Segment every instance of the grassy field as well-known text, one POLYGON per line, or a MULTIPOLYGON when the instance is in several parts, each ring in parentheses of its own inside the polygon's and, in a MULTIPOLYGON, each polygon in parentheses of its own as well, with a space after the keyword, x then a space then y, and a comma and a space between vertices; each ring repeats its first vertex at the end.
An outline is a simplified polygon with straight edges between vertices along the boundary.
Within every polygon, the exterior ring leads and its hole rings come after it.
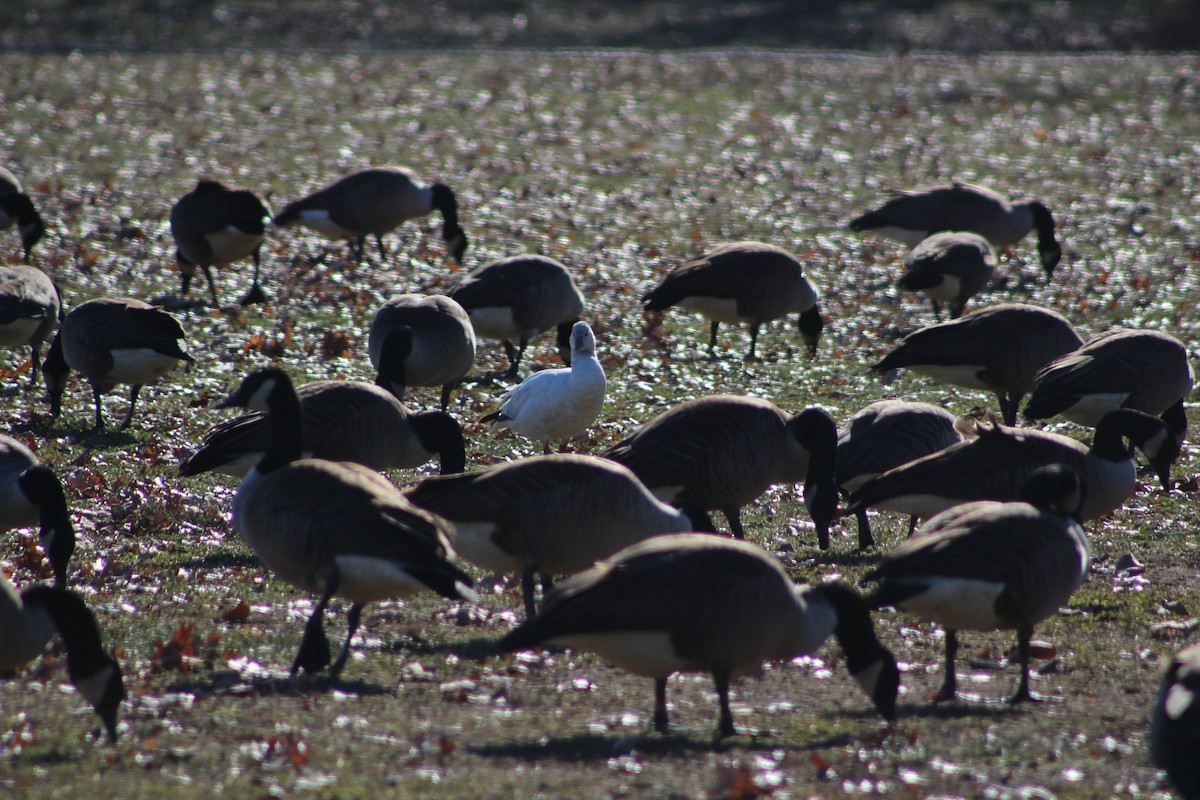
MULTIPOLYGON (((105 293, 171 300, 179 290, 166 214, 202 175, 253 188, 276 207, 364 164, 405 163, 455 187, 472 245, 460 270, 446 259, 432 219, 403 228, 386 263, 347 264, 342 250, 306 234, 282 233, 266 249, 268 308, 182 310, 196 366, 144 391, 130 430, 91 435, 91 392, 76 380, 61 420, 48 427, 44 400, 25 390, 25 352, 0 353, 0 428, 25 438, 63 476, 82 538, 74 573, 125 667, 131 697, 117 747, 91 742, 94 717, 63 685, 61 656, 0 683, 0 783, 12 797, 512 797, 807 797, 811 796, 1150 797, 1165 791, 1145 754, 1145 727, 1159 659, 1184 641, 1151 626, 1200 616, 1195 480, 1167 496, 1148 478, 1121 512, 1091 525, 1095 572, 1065 613, 1037 630, 1059 653, 1036 684, 1058 701, 1012 710, 996 704, 932 709, 926 699, 940 681, 941 639, 934 628, 905 615, 881 613, 877 626, 905 670, 900 723, 890 736, 846 673, 834 645, 735 686, 735 718, 747 735, 714 746, 715 698, 707 676, 677 677, 669 687, 678 734, 648 734, 651 684, 570 652, 488 659, 488 646, 517 620, 518 594, 489 581, 480 608, 452 607, 430 597, 370 607, 342 683, 285 679, 311 599, 267 576, 228 527, 233 481, 177 478, 174 468, 224 412, 210 409, 249 370, 277 362, 299 379, 370 378, 364 326, 391 293, 447 290, 474 264, 528 250, 559 257, 579 275, 609 378, 610 398, 585 447, 595 452, 681 399, 719 391, 765 395, 789 410, 817 403, 841 419, 881 395, 928 400, 964 414, 995 400, 906 375, 884 387, 866 370, 901 334, 932 321, 924 299, 894 294, 902 248, 850 235, 844 223, 890 188, 960 178, 1045 201, 1057 216, 1066 255, 1052 284, 1043 283, 1032 238, 1005 261, 999 282, 976 303, 1022 300, 1056 308, 1088 335, 1115 324, 1156 328, 1195 342, 1200 258, 1200 60, 1190 57, 872 58, 770 54, 570 55, 422 55, 0 56, 0 159, 23 177, 52 230, 34 256, 63 285, 68 306, 105 293), (830 321, 818 358, 806 360, 792 324, 773 326, 758 343, 765 361, 746 365, 747 332, 726 329, 718 361, 704 358, 705 325, 683 314, 668 314, 663 341, 646 335, 637 297, 666 269, 716 244, 744 237, 789 246, 807 261, 830 321), (1114 572, 1127 552, 1146 564, 1141 575, 1114 572), (330 330, 348 335, 346 351, 322 347, 330 330)), ((751 538, 778 554, 797 579, 857 578, 876 556, 856 553, 852 521, 823 554, 793 488, 778 487, 744 515, 751 538)), ((474 420, 494 406, 501 348, 484 343, 474 377, 452 409, 465 426, 472 468, 535 451, 527 441, 489 436, 474 420)), ((960 664, 967 685, 990 698, 1006 694, 1017 675, 987 668, 1010 645, 1008 635, 964 635, 960 664)), ((5 537, 0 564, 20 584, 44 576, 27 535, 5 537)), ((250 285, 248 265, 218 274, 223 299, 238 298, 250 285)), ((1196 448, 1187 444, 1175 474, 1185 482, 1197 472, 1196 448)), ((904 534, 899 518, 878 522, 885 545, 904 534)), ((110 420, 126 409, 120 390, 105 398, 110 420)), ((533 361, 552 366, 551 342, 540 341, 533 361)), ((416 392, 412 405, 434 406, 436 393, 416 392)), ((17 239, 8 233, 1 252, 15 259, 17 239)))

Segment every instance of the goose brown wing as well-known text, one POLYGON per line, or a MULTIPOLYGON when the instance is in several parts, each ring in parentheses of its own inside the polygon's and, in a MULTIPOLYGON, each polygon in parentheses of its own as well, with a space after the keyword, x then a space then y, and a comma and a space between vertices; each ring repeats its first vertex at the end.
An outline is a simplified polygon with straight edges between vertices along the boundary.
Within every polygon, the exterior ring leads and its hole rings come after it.
POLYGON ((778 436, 785 435, 783 420, 778 410, 769 405, 747 402, 742 398, 716 396, 682 404, 654 419, 636 433, 609 449, 603 456, 627 467, 647 486, 653 488, 681 483, 701 459, 709 459, 727 449, 734 448, 763 428, 778 427, 778 436))
POLYGON ((683 642, 700 639, 696 629, 714 609, 714 604, 723 605, 729 596, 754 591, 759 584, 791 586, 779 566, 748 550, 746 544, 698 534, 655 537, 628 548, 611 559, 562 582, 546 599, 541 613, 510 633, 500 644, 501 651, 525 648, 562 636, 602 632, 669 631, 678 650, 683 642))
POLYGON ((1039 432, 998 426, 993 429, 982 427, 978 438, 953 445, 943 450, 887 471, 870 480, 848 498, 847 513, 875 505, 892 498, 914 495, 932 495, 965 500, 1013 500, 1019 498, 1028 475, 1040 466, 1062 463, 1082 472, 1088 448, 1065 438, 1039 432))

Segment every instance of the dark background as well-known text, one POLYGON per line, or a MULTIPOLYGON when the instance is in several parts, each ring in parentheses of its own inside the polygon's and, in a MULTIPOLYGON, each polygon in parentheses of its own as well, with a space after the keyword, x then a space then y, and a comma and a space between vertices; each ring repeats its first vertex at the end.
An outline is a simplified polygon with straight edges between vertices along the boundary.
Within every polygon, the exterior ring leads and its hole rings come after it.
POLYGON ((940 2, 936 0, 748 0, 740 3, 717 0, 600 0, 428 0, 421 2, 370 0, 267 2, 220 2, 216 0, 6 0, 0 4, 0 46, 6 51, 189 51, 219 49, 372 50, 423 48, 773 48, 886 52, 933 51, 964 53, 999 51, 1196 51, 1200 45, 1200 0, 1017 0, 940 2))

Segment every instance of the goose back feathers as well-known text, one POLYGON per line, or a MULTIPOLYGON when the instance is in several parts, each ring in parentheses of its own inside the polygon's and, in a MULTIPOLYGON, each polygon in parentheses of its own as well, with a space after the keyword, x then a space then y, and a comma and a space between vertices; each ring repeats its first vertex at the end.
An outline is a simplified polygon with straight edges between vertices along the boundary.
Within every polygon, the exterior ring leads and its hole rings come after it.
POLYGON ((200 180, 194 189, 179 199, 172 208, 169 220, 171 231, 177 247, 177 259, 181 277, 181 293, 187 295, 197 267, 202 269, 208 283, 213 304, 219 304, 211 267, 252 257, 254 265, 254 281, 252 289, 241 301, 243 305, 266 301, 259 283, 260 271, 260 250, 266 234, 266 224, 270 219, 270 211, 253 192, 242 189, 231 189, 214 180, 200 180))
POLYGON ((947 628, 945 678, 937 699, 952 699, 956 693, 954 662, 958 630, 1016 629, 1022 673, 1018 689, 1009 701, 1031 700, 1028 684, 1029 642, 1035 625, 1058 611, 1087 577, 1091 548, 1077 516, 1086 490, 1074 471, 1058 464, 1033 472, 1023 489, 1023 502, 978 501, 956 506, 928 520, 915 535, 894 548, 862 579, 879 583, 866 602, 873 608, 894 605, 947 628))
MULTIPOLYGON (((301 451, 306 457, 358 463, 378 471, 415 468, 438 455, 442 474, 461 472, 465 467, 465 442, 461 428, 451 416, 440 410, 414 414, 390 392, 373 384, 349 381, 320 381, 296 389, 301 404, 303 427, 301 451)), ((270 423, 265 414, 253 412, 218 424, 209 431, 199 449, 180 466, 180 474, 186 476, 212 471, 243 478, 262 457, 270 443, 270 423)))
POLYGON ((368 350, 371 363, 378 371, 377 383, 402 399, 407 386, 438 386, 442 388, 441 407, 447 409, 452 391, 473 366, 476 347, 476 338, 469 318, 463 308, 451 298, 438 295, 405 294, 389 299, 375 314, 369 329, 368 350))
POLYGON ((554 328, 559 354, 567 366, 571 363, 571 330, 584 311, 585 301, 571 274, 561 262, 546 256, 526 254, 491 261, 478 267, 451 292, 450 296, 467 311, 477 337, 502 340, 510 364, 507 377, 514 378, 529 341, 541 333, 554 328), (514 349, 513 340, 519 343, 514 349))
POLYGON ((387 166, 365 169, 351 174, 310 195, 288 204, 274 219, 274 224, 284 227, 300 224, 333 240, 350 239, 357 259, 362 260, 365 240, 368 235, 374 236, 382 259, 387 257, 381 238, 410 219, 426 215, 437 209, 443 217, 443 238, 450 256, 460 264, 468 244, 466 235, 459 223, 457 198, 449 186, 439 183, 427 184, 412 171, 404 167, 387 166))
POLYGON ((1083 341, 1064 317, 1056 312, 1026 304, 999 304, 970 312, 957 319, 925 327, 906 335, 898 346, 871 369, 879 373, 905 368, 947 384, 993 392, 997 397, 1005 424, 1015 425, 1020 401, 1036 386, 1038 371, 1053 360, 1078 348, 1083 341))
POLYGON ((184 330, 178 319, 161 308, 132 298, 100 298, 85 302, 67 314, 52 344, 42 368, 50 400, 52 415, 56 418, 61 414, 61 402, 70 368, 82 373, 92 387, 95 405, 95 429, 104 427, 100 402, 100 395, 116 384, 131 384, 130 407, 120 427, 125 430, 130 423, 142 385, 164 376, 180 363, 195 361, 183 348, 184 330))
POLYGON ((41 365, 41 346, 50 336, 58 322, 61 309, 61 301, 55 285, 48 275, 34 267, 22 265, 0 265, 0 347, 30 346, 31 350, 30 384, 36 385, 41 365))
POLYGON ((862 598, 850 587, 837 583, 814 586, 795 585, 771 555, 752 544, 703 534, 685 533, 652 538, 630 547, 559 585, 547 598, 540 614, 514 629, 499 643, 499 652, 527 649, 548 641, 595 653, 625 670, 655 679, 656 699, 653 725, 660 730, 667 729, 666 678, 675 671, 704 671, 712 673, 720 703, 719 736, 736 734, 728 701, 729 682, 734 671, 815 651, 831 634, 837 637, 846 656, 847 667, 885 719, 894 719, 899 673, 893 657, 878 641, 862 598))
POLYGON ((849 224, 852 231, 874 231, 912 246, 917 244, 931 234, 943 231, 968 231, 980 234, 998 248, 1012 247, 1032 230, 1037 230, 1039 252, 1043 268, 1049 279, 1061 258, 1061 248, 1056 238, 1053 216, 1044 204, 1036 201, 1013 204, 993 190, 956 181, 951 184, 920 190, 894 190, 889 200, 876 209, 853 219, 849 224))
POLYGON ((662 311, 675 306, 699 312, 711 321, 709 354, 714 352, 719 323, 750 323, 751 343, 747 358, 752 361, 756 356, 756 344, 761 325, 794 312, 798 314, 797 325, 809 355, 815 355, 824 324, 818 304, 818 292, 803 272, 803 265, 796 256, 782 248, 759 242, 746 241, 725 244, 694 260, 675 268, 653 289, 643 296, 646 311, 662 311))
POLYGON ((739 509, 757 498, 774 484, 804 481, 804 500, 817 529, 820 548, 828 548, 828 528, 836 510, 836 428, 826 412, 810 407, 791 417, 768 400, 750 397, 715 395, 686 401, 656 417, 626 439, 609 449, 604 455, 630 469, 659 498, 689 511, 694 519, 710 508, 720 510, 727 518, 736 538, 744 538, 739 509))

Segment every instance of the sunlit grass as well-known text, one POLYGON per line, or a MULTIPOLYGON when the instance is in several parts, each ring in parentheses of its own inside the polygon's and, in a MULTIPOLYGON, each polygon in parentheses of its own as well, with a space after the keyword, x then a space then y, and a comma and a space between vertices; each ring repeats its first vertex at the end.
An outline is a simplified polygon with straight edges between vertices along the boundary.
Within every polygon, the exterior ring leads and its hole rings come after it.
MULTIPOLYGON (((40 397, 4 386, 5 428, 27 437, 64 478, 81 532, 77 577, 126 667, 131 692, 122 744, 110 749, 85 741, 94 719, 61 685, 61 666, 43 684, 28 673, 0 686, 0 783, 24 794, 171 797, 305 793, 315 796, 697 796, 718 792, 720 767, 782 749, 780 796, 830 795, 914 770, 921 790, 980 795, 986 786, 1044 785, 1061 796, 1152 791, 1157 781, 1142 752, 1157 659, 1177 642, 1151 637, 1150 624, 1198 613, 1195 494, 1161 495, 1147 482, 1124 510, 1090 527, 1099 568, 1070 604, 1077 613, 1048 620, 1036 633, 1056 646, 1060 664, 1037 684, 1064 701, 1013 711, 927 712, 926 696, 940 682, 941 640, 933 628, 903 614, 880 614, 881 635, 906 665, 902 734, 877 746, 866 741, 880 726, 831 645, 820 651, 831 676, 785 664, 735 687, 740 723, 765 733, 714 748, 715 705, 707 676, 671 681, 678 740, 646 734, 652 685, 581 655, 555 653, 532 665, 481 656, 516 618, 513 592, 484 592, 485 613, 471 619, 428 597, 371 607, 340 693, 317 680, 285 681, 311 599, 266 576, 227 525, 234 481, 213 476, 179 480, 173 467, 225 413, 211 408, 250 369, 279 362, 300 380, 373 377, 365 356, 365 326, 390 293, 444 290, 483 260, 533 249, 564 260, 581 279, 609 378, 610 399, 586 446, 595 452, 678 401, 713 392, 756 393, 792 410, 819 403, 840 420, 880 395, 929 400, 963 414, 995 400, 907 375, 884 387, 866 369, 904 332, 930 321, 926 302, 891 290, 902 249, 848 234, 844 223, 890 188, 965 178, 1045 201, 1057 215, 1067 256, 1051 284, 1042 284, 1030 240, 1003 265, 1008 281, 974 303, 1019 300, 1056 307, 1089 335, 1113 323, 1159 327, 1189 342, 1195 340, 1200 181, 1198 60, 1074 58, 905 59, 734 55, 422 55, 344 57, 313 55, 0 57, 4 162, 22 175, 53 230, 36 255, 63 285, 68 306, 104 293, 168 299, 179 291, 165 215, 202 174, 255 189, 276 206, 367 163, 406 163, 456 188, 472 247, 461 270, 446 260, 433 221, 412 223, 387 240, 393 258, 348 265, 342 247, 287 231, 266 247, 268 309, 182 312, 196 366, 144 391, 130 431, 91 436, 91 391, 76 381, 62 419, 47 428, 40 397), (718 360, 705 357, 706 325, 678 311, 666 315, 663 346, 644 336, 638 297, 669 267, 722 241, 759 237, 791 248, 808 262, 830 322, 817 360, 804 359, 791 321, 770 326, 759 343, 765 361, 746 365, 747 332, 722 326, 718 360), (1145 563, 1144 583, 1115 582, 1111 567, 1127 552, 1145 563), (190 659, 166 669, 162 648, 188 623, 190 659), (353 341, 345 356, 322 361, 319 344, 328 329, 345 331, 353 341), (242 602, 251 610, 242 623, 222 619, 242 602), (1160 608, 1173 599, 1187 615, 1160 608)), ((746 529, 805 581, 863 573, 852 520, 835 528, 833 550, 822 555, 795 491, 782 486, 745 512, 746 529)), ((493 408, 503 356, 497 343, 481 343, 478 378, 455 401, 473 468, 537 449, 516 437, 492 437, 473 421, 493 408)), ((1006 651, 1011 633, 964 635, 962 663, 1006 651)), ((988 697, 1006 695, 1016 675, 964 668, 988 697)), ((235 299, 249 287, 249 268, 218 271, 221 298, 235 299)), ((872 519, 881 543, 898 542, 907 520, 883 514, 872 519)), ((36 577, 12 548, 2 563, 22 584, 36 577)), ((538 366, 555 366, 548 340, 530 349, 538 366)), ((340 643, 345 607, 335 602, 329 636, 340 643)), ((106 416, 124 413, 125 394, 106 395, 106 416)), ((1176 476, 1195 474, 1195 448, 1187 447, 1176 476)), ((26 354, 7 350, 0 367, 15 370, 26 354)), ((416 391, 413 406, 433 406, 435 393, 416 391)))

